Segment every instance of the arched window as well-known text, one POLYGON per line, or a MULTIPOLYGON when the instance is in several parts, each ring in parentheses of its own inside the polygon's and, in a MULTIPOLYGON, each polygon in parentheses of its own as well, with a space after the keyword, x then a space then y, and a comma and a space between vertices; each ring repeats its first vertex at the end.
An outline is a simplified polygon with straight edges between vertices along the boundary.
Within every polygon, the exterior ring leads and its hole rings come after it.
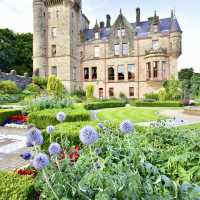
POLYGON ((115 80, 115 76, 114 69, 113 67, 109 67, 108 70, 108 80, 115 80))

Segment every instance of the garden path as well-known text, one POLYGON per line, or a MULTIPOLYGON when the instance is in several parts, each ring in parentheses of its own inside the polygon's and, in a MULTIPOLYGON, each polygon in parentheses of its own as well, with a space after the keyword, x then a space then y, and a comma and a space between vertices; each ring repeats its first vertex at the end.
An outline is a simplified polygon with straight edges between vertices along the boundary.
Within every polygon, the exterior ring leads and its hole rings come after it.
POLYGON ((7 171, 12 171, 27 164, 20 156, 20 154, 21 154, 27 150, 25 142, 26 138, 27 129, 18 129, 14 128, 0 127, 0 170, 7 171))

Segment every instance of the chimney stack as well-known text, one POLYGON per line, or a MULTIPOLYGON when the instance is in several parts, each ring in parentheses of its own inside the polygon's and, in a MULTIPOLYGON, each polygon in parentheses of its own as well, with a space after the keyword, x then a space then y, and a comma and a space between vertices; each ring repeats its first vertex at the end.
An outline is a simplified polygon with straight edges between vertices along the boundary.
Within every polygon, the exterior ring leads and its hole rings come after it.
POLYGON ((106 20, 107 18, 106 23, 106 27, 109 28, 111 27, 111 16, 110 15, 106 15, 106 20))
POLYGON ((100 28, 104 28, 105 24, 104 21, 101 21, 100 24, 100 28))
POLYGON ((136 23, 140 23, 140 19, 141 13, 140 12, 140 8, 136 8, 136 23))

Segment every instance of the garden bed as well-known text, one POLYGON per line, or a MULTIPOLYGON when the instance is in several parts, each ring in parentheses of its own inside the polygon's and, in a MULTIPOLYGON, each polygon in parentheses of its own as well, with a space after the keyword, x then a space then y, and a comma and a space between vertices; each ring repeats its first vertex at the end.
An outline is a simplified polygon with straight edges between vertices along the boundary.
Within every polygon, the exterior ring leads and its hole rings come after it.
POLYGON ((0 125, 4 125, 4 124, 8 118, 9 118, 14 115, 20 115, 21 113, 21 111, 20 110, 6 109, 0 109, 0 125))

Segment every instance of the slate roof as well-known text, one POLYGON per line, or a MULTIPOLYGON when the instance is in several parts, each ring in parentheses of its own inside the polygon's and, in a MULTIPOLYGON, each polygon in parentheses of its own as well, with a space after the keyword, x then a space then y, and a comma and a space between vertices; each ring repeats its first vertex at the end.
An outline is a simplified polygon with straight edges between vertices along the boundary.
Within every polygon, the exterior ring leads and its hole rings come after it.
MULTIPOLYGON (((178 22, 176 18, 173 19, 173 21, 171 21, 171 18, 163 18, 165 19, 160 19, 160 33, 164 35, 171 31, 172 32, 182 32, 182 31, 178 22)), ((136 25, 136 23, 133 23, 131 24, 136 31, 135 34, 135 36, 144 38, 147 37, 150 29, 151 22, 149 21, 143 21, 136 25)), ((89 41, 93 39, 94 37, 94 30, 92 29, 88 29, 84 31, 84 37, 85 41, 89 41)), ((109 35, 110 29, 111 28, 101 28, 100 31, 100 38, 103 39, 107 39, 109 35)))

